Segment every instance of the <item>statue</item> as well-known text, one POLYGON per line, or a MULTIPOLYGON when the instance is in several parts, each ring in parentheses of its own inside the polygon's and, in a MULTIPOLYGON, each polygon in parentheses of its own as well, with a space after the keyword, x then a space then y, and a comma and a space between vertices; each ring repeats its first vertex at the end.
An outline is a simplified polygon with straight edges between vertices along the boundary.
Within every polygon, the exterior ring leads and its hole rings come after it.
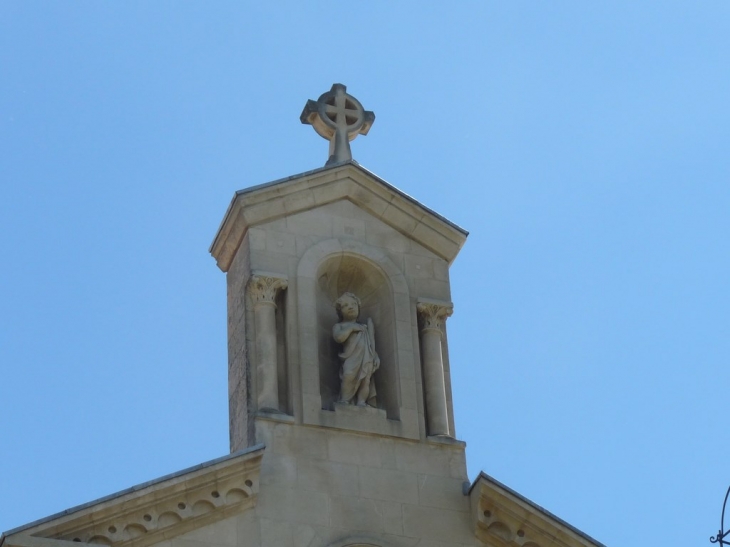
POLYGON ((340 372, 341 386, 339 403, 354 404, 358 406, 376 406, 376 393, 373 375, 378 369, 380 365, 379 357, 375 351, 374 328, 372 320, 368 318, 367 325, 357 322, 361 305, 360 301, 354 294, 346 292, 335 301, 335 308, 341 321, 333 326, 333 337, 336 342, 342 344, 344 350, 338 355, 342 361, 340 372))

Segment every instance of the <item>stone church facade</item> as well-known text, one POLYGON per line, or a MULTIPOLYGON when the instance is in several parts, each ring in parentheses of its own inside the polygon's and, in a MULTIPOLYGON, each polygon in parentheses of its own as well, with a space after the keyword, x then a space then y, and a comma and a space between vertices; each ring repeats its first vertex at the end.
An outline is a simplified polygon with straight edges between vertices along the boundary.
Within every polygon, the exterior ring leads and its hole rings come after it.
POLYGON ((210 250, 227 280, 229 363, 230 454, 4 533, 0 547, 78 547, 78 543, 123 547, 431 547, 442 546, 594 547, 602 545, 485 474, 468 481, 464 444, 455 437, 446 323, 452 311, 448 268, 465 242, 468 233, 352 161, 348 142, 369 129, 375 118, 338 84, 306 107, 301 119, 330 141, 330 159, 324 168, 236 192, 210 250))

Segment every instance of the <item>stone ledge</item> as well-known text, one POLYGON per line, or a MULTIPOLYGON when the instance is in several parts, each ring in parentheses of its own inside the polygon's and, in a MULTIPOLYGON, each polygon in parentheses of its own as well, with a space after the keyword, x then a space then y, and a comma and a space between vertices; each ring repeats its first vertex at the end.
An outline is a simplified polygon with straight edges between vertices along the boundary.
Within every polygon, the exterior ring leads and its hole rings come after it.
POLYGON ((372 420, 370 419, 380 420, 387 419, 385 410, 369 406, 360 406, 337 402, 334 405, 334 409, 335 413, 347 418, 362 420, 372 420))
POLYGON ((260 410, 256 412, 255 417, 257 419, 261 419, 269 421, 292 424, 296 424, 296 419, 295 417, 281 412, 277 412, 264 410, 260 410))
POLYGON ((60 540, 59 546, 74 543, 100 544, 115 547, 146 547, 240 512, 255 505, 258 495, 260 466, 264 450, 263 444, 249 449, 136 487, 31 524, 7 535, 8 547, 44 547, 41 543, 60 540))
POLYGON ((435 436, 428 436, 427 439, 428 443, 451 445, 452 446, 457 446, 461 448, 466 448, 466 442, 454 438, 449 436, 441 435, 437 435, 435 436))
POLYGON ((357 164, 348 162, 342 164, 315 170, 237 192, 232 201, 211 246, 210 251, 222 271, 227 272, 248 228, 256 225, 286 217, 343 199, 347 199, 376 218, 433 252, 451 264, 466 240, 467 232, 357 164))
POLYGON ((527 545, 537 547, 606 547, 576 528, 482 472, 472 485, 468 493, 470 501, 474 534, 482 543, 497 547, 512 547, 516 545, 527 545))

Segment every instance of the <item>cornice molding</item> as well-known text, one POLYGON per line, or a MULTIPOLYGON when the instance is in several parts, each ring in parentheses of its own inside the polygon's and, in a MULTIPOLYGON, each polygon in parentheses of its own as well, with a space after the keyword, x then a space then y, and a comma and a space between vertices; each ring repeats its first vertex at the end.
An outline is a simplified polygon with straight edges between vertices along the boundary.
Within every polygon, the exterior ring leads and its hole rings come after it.
POLYGON ((492 547, 605 547, 605 546, 485 474, 481 473, 470 489, 469 494, 475 535, 483 543, 492 547))
POLYGON ((401 233, 414 240, 451 264, 467 239, 467 232, 388 183, 353 162, 340 164, 312 171, 236 192, 210 248, 211 253, 222 271, 227 272, 237 251, 250 227, 309 210, 340 200, 348 200, 401 233))
POLYGON ((80 543, 106 545, 112 547, 145 547, 182 534, 253 507, 257 501, 260 469, 264 448, 260 446, 204 467, 181 473, 135 490, 115 496, 41 523, 4 538, 3 547, 68 547, 80 543))

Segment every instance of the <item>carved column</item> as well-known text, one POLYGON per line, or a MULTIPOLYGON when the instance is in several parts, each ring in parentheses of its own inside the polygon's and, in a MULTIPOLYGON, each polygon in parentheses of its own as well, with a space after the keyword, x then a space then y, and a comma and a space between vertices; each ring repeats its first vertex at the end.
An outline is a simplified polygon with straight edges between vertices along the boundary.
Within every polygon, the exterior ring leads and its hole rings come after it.
POLYGON ((276 307, 275 301, 278 291, 286 288, 288 284, 286 278, 275 274, 261 273, 254 272, 248 284, 248 290, 254 308, 255 328, 255 338, 257 365, 257 380, 259 388, 258 401, 258 409, 279 411, 278 384, 276 323, 275 317, 276 307))
POLYGON ((443 328, 445 321, 453 312, 453 306, 449 303, 419 299, 417 306, 421 336, 422 365, 425 390, 425 398, 427 417, 427 426, 429 435, 449 435, 449 427, 446 396, 442 347, 443 328))

